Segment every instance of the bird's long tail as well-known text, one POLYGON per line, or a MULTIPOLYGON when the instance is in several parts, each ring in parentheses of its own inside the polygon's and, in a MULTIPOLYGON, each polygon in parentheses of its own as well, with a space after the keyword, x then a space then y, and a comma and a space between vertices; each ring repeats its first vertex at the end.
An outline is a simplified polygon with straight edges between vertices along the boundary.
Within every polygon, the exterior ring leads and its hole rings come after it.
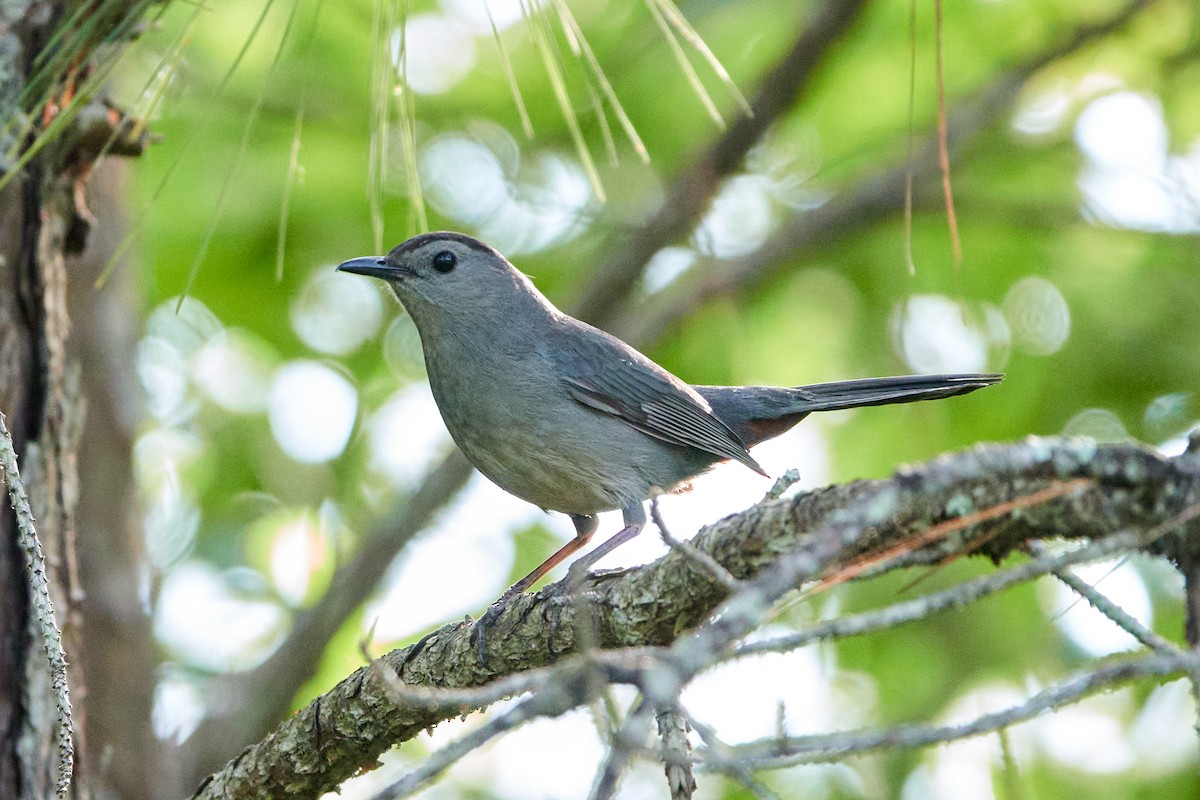
POLYGON ((942 374, 938 375, 916 375, 841 381, 792 388, 797 411, 822 411, 938 399, 963 394, 998 383, 1002 379, 1002 374, 942 374))
POLYGON ((738 387, 700 386, 694 387, 711 405, 715 414, 725 422, 750 446, 782 433, 813 412, 939 399, 967 393, 998 383, 1002 378, 1002 374, 940 374, 901 376, 852 380, 809 385, 790 388, 758 386, 738 387))

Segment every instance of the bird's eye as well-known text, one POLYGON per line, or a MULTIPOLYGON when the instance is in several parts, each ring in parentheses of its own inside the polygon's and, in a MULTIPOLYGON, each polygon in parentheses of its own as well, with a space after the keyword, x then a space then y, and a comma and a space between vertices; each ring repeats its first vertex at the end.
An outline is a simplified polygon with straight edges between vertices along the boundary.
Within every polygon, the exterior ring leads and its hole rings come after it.
POLYGON ((439 273, 448 273, 454 268, 457 262, 457 257, 452 251, 439 251, 433 258, 432 265, 439 273))

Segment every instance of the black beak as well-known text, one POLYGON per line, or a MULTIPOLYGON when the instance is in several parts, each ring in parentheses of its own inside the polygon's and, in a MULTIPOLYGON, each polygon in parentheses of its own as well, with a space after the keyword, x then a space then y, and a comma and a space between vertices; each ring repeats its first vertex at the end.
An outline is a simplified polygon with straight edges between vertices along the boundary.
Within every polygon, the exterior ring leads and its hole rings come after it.
POLYGON ((400 277, 410 274, 409 270, 401 268, 390 266, 384 257, 371 256, 351 259, 340 264, 335 270, 389 280, 395 280, 400 277))

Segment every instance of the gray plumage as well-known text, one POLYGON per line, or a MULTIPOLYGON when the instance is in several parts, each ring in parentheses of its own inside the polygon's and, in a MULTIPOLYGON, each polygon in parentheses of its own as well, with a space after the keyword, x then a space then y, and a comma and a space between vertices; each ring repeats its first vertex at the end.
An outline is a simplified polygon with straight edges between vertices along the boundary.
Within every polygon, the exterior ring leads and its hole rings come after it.
POLYGON ((578 538, 515 588, 523 588, 584 543, 595 529, 595 514, 605 510, 623 509, 627 529, 597 551, 607 552, 636 533, 645 522, 644 501, 656 493, 668 491, 720 461, 733 459, 765 475, 747 448, 783 432, 814 411, 932 399, 966 393, 999 381, 1000 375, 936 375, 857 380, 791 388, 689 386, 619 339, 559 311, 512 265, 488 245, 459 233, 429 233, 409 239, 384 256, 345 261, 338 269, 385 279, 412 317, 419 332, 432 391, 450 434, 471 463, 501 488, 540 507, 572 515, 578 538))

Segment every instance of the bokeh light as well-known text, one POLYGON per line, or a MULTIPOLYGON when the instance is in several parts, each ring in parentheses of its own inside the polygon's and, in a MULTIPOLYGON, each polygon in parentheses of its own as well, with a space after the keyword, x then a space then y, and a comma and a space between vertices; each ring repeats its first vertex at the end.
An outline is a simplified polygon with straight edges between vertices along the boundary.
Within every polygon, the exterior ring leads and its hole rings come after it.
POLYGON ((1064 424, 1061 433, 1067 436, 1088 436, 1100 442, 1113 442, 1128 439, 1129 435, 1124 424, 1116 413, 1108 409, 1096 408, 1087 408, 1076 413, 1064 424))
POLYGON ((700 252, 719 258, 729 258, 751 252, 761 246, 777 223, 770 183, 760 176, 745 174, 726 180, 693 236, 694 245, 700 252))
POLYGON ((914 294, 894 306, 891 321, 894 348, 908 366, 916 373, 982 372, 1001 368, 1007 357, 1011 340, 1011 333, 1005 318, 995 306, 985 302, 970 309, 944 295, 914 294))
POLYGON ((287 455, 302 463, 319 463, 328 461, 340 455, 347 445, 357 414, 358 399, 356 390, 344 376, 320 362, 297 360, 281 366, 272 377, 269 395, 268 416, 271 430, 279 446, 287 455))
POLYGON ((219 671, 251 668, 270 654, 285 633, 287 617, 279 605, 267 599, 249 594, 238 583, 256 583, 265 590, 265 581, 245 570, 222 573, 203 561, 190 561, 178 565, 164 576, 154 617, 154 629, 157 639, 175 657, 204 669, 219 671))
POLYGON ((335 355, 344 355, 354 352, 366 341, 376 335, 383 318, 383 298, 378 286, 357 277, 334 272, 332 267, 316 270, 310 275, 299 295, 292 303, 290 313, 293 328, 302 341, 317 352, 335 355))
POLYGON ((472 227, 478 235, 504 254, 511 256, 542 250, 554 244, 560 244, 584 232, 589 221, 589 210, 595 201, 589 180, 575 159, 556 152, 543 150, 523 153, 511 135, 493 123, 476 120, 467 131, 439 135, 421 150, 419 161, 421 184, 431 206, 447 217, 472 227))
POLYGON ((642 277, 643 285, 647 293, 652 294, 662 290, 690 268, 695 262, 698 254, 690 248, 676 247, 668 247, 660 250, 653 256, 647 264, 642 277))
POLYGON ((1118 91, 1097 98, 1088 104, 1076 121, 1075 140, 1088 161, 1080 175, 1079 184, 1086 198, 1085 210, 1102 223, 1136 230, 1188 233, 1200 230, 1200 180, 1200 149, 1194 148, 1185 157, 1173 156, 1168 152, 1169 136, 1161 105, 1157 98, 1129 91, 1118 91))
POLYGON ((271 373, 275 365, 275 358, 267 349, 244 332, 235 330, 223 330, 210 339, 196 355, 192 376, 196 382, 214 402, 227 411, 245 414, 261 412, 265 409, 271 373))
POLYGON ((1005 296, 1003 308, 1014 345, 1033 355, 1046 356, 1057 352, 1065 345, 1070 333, 1070 312, 1066 301, 1061 292, 1050 281, 1037 277, 1026 277, 1017 282, 1005 296))
POLYGON ((406 486, 420 478, 433 463, 434 459, 449 449, 450 440, 428 384, 422 382, 408 387, 394 394, 373 413, 367 425, 371 454, 371 466, 386 476, 393 485, 406 486))
POLYGON ((474 68, 476 59, 475 39, 470 29, 457 18, 438 13, 418 13, 408 18, 403 32, 397 30, 392 39, 393 59, 408 88, 420 94, 433 95, 449 91, 469 75, 474 68))
POLYGON ((1189 392, 1174 392, 1156 397, 1147 406, 1143 415, 1143 422, 1146 438, 1152 441, 1160 441, 1178 434, 1191 425, 1195 418, 1193 408, 1193 395, 1189 392))

